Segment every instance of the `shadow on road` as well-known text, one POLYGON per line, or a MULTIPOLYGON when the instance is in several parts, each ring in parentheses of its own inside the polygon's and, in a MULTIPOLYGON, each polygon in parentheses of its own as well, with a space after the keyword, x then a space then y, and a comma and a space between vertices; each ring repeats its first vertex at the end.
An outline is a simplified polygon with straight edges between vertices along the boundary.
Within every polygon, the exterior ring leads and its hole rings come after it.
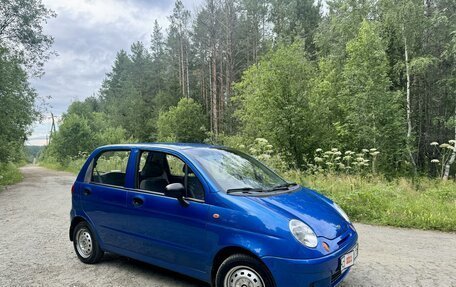
POLYGON ((204 282, 169 270, 133 259, 115 254, 111 253, 106 253, 99 265, 117 266, 121 265, 121 268, 126 272, 131 272, 132 274, 141 273, 144 277, 144 275, 149 276, 155 280, 152 281, 156 282, 158 276, 161 282, 162 280, 165 285, 162 286, 167 286, 166 282, 176 281, 180 281, 181 286, 196 287, 196 286, 205 287, 209 287, 210 285, 204 282))

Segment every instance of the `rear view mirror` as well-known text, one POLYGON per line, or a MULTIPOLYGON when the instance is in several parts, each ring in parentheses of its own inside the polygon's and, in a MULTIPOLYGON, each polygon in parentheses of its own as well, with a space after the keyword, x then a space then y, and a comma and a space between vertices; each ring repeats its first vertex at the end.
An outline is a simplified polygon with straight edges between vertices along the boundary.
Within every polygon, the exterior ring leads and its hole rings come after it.
POLYGON ((188 206, 189 204, 185 199, 185 188, 183 184, 179 183, 173 183, 166 186, 166 188, 165 195, 170 197, 177 198, 182 205, 184 206, 188 206))

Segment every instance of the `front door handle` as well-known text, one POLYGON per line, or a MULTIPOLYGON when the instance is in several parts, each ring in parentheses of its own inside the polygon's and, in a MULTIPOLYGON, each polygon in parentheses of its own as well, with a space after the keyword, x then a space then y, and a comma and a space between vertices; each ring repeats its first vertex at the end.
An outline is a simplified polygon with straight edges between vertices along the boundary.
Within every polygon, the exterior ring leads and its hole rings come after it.
POLYGON ((91 194, 91 190, 88 188, 84 188, 83 193, 83 195, 87 196, 91 194))
POLYGON ((134 200, 132 201, 134 206, 137 207, 139 207, 143 205, 144 204, 144 200, 140 198, 136 197, 132 199, 134 200))

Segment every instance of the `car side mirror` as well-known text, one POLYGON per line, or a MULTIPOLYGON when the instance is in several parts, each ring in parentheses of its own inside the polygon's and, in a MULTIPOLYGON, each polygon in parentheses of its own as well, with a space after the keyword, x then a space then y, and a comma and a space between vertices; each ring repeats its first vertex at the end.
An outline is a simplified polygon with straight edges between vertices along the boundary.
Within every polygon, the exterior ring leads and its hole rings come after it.
POLYGON ((185 188, 183 184, 181 183, 171 183, 173 184, 169 184, 164 188, 166 189, 165 194, 167 196, 175 198, 185 207, 189 205, 188 201, 185 198, 185 188))

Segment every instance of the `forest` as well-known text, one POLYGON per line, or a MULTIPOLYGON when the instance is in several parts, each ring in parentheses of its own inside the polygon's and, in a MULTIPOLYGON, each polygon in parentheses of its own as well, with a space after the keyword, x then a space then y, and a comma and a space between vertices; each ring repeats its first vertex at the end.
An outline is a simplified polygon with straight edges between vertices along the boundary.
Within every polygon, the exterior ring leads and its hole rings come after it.
MULTIPOLYGON (((119 51, 112 67, 95 96, 73 103, 68 109, 46 152, 47 156, 54 157, 63 163, 102 144, 122 142, 144 142, 163 141, 204 142, 226 145, 248 150, 257 138, 265 138, 289 168, 308 170, 316 167, 346 170, 348 166, 341 156, 334 167, 328 154, 316 155, 317 148, 330 152, 334 147, 343 152, 361 153, 365 150, 375 149, 376 171, 391 176, 413 176, 418 174, 447 178, 454 173, 456 126, 456 3, 450 0, 404 1, 385 0, 375 1, 334 0, 316 3, 312 0, 207 0, 192 14, 177 0, 173 12, 169 17, 170 26, 165 30, 155 22, 149 43, 133 42, 130 51, 119 51)), ((373 157, 367 152, 368 161, 373 157)))
MULTIPOLYGON (((320 190, 340 203, 355 220, 400 226, 454 230, 456 225, 455 191, 456 155, 456 2, 452 0, 215 0, 206 0, 193 12, 177 0, 170 15, 168 27, 160 27, 157 20, 150 30, 150 41, 131 43, 131 49, 118 51, 111 68, 93 96, 81 95, 82 100, 72 102, 39 158, 42 165, 76 172, 92 149, 105 144, 135 142, 201 142, 232 147, 254 155, 287 178, 320 190)), ((18 160, 31 123, 41 116, 36 93, 28 84, 27 75, 42 72, 42 65, 51 53, 52 37, 44 35, 38 27, 55 14, 36 0, 28 10, 9 9, 25 19, 33 13, 34 23, 7 24, 9 8, 0 7, 1 82, 8 77, 15 77, 1 86, 1 129, 0 162, 7 164, 18 160), (13 28, 23 29, 29 24, 31 31, 23 31, 23 35, 35 35, 34 39, 20 38, 13 28)), ((10 5, 26 5, 27 1, 9 0, 10 5)))

